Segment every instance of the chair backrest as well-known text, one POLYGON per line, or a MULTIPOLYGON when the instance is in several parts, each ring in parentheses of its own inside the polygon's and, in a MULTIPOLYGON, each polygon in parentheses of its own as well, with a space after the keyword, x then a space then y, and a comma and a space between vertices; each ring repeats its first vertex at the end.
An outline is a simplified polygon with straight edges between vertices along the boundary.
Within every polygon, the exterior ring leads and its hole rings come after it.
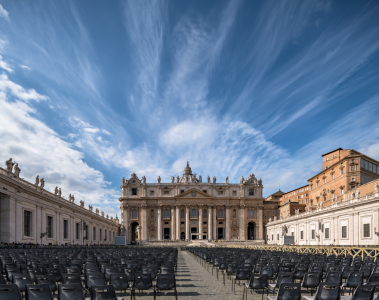
POLYGON ((0 284, 0 299, 3 300, 22 300, 22 299, 19 288, 18 287, 16 284, 0 284))
POLYGON ((330 282, 321 282, 319 286, 315 297, 314 300, 336 300, 340 299, 340 284, 337 282, 334 283, 330 282))
POLYGON ((77 273, 81 274, 81 272, 82 274, 81 269, 78 269, 80 268, 76 266, 72 266, 70 267, 66 267, 66 273, 77 273))
POLYGON ((302 283, 303 288, 304 287, 313 287, 313 288, 318 286, 321 280, 321 276, 319 272, 306 272, 304 275, 302 283))
POLYGON ((50 288, 48 284, 38 284, 36 285, 26 285, 26 300, 53 300, 53 297, 50 288))
POLYGON ((342 281, 342 273, 341 271, 335 272, 330 271, 330 273, 329 271, 326 277, 325 282, 339 282, 341 285, 342 281))
POLYGON ((176 285, 175 275, 173 274, 160 274, 158 275, 157 276, 157 288, 160 289, 166 290, 173 289, 176 285))
POLYGON ((266 288, 268 285, 268 277, 265 273, 264 275, 252 275, 249 282, 249 287, 253 289, 257 289, 266 288))
POLYGON ((372 300, 374 296, 376 285, 374 284, 365 284, 367 285, 360 284, 355 290, 351 299, 352 300, 372 300))
POLYGON ((87 273, 86 276, 86 282, 85 280, 86 286, 87 288, 91 288, 92 285, 100 286, 105 285, 105 281, 104 274, 100 273, 87 273))
MULTIPOLYGON (((13 274, 12 280, 12 284, 14 284, 18 286, 20 291, 23 292, 25 292, 26 287, 24 286, 27 284, 33 284, 33 282, 30 276, 31 275, 25 274, 13 274)), ((0 298, 1 300, 1 295, 0 298)))
POLYGON ((269 266, 263 266, 260 271, 260 274, 264 275, 262 274, 265 274, 269 276, 267 277, 272 277, 273 275, 273 269, 271 265, 267 265, 269 266))
POLYGON ((58 299, 61 300, 85 300, 81 284, 60 284, 58 288, 58 299))
POLYGON ((0 267, 0 286, 2 284, 6 284, 6 282, 2 274, 2 270, 0 267))
POLYGON ((372 273, 368 279, 367 282, 370 283, 374 284, 379 285, 379 273, 372 273))
POLYGON ((278 275, 278 280, 277 278, 276 286, 279 287, 281 283, 293 283, 294 279, 294 274, 291 272, 280 272, 278 275))
POLYGON ((363 283, 363 272, 359 272, 353 271, 352 273, 351 271, 348 277, 346 282, 348 287, 356 287, 363 283))
POLYGON ((62 273, 62 283, 65 284, 81 284, 81 279, 80 274, 76 273, 62 273))
POLYGON ((160 274, 175 274, 174 266, 169 266, 165 265, 167 266, 161 266, 160 269, 160 274))
POLYGON ((142 289, 140 290, 148 289, 152 287, 152 279, 150 273, 136 273, 134 276, 134 284, 136 289, 142 289))
POLYGON ((91 290, 91 299, 94 300, 102 299, 113 300, 117 300, 117 299, 114 287, 111 285, 92 285, 91 290))
POLYGON ((301 284, 299 283, 282 283, 279 287, 278 293, 277 296, 277 300, 301 300, 301 284))
POLYGON ((110 275, 110 285, 113 285, 116 291, 117 290, 126 290, 129 286, 128 275, 124 273, 114 273, 110 275))
POLYGON ((31 277, 32 281, 35 282, 37 281, 36 276, 37 275, 41 275, 41 270, 37 268, 30 268, 29 270, 28 268, 28 273, 31 277))

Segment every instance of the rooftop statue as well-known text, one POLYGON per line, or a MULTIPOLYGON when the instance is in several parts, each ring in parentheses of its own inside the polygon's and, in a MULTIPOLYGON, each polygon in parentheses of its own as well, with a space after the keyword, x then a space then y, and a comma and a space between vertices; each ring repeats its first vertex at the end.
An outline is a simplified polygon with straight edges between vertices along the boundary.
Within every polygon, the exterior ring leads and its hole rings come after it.
POLYGON ((173 175, 171 178, 171 183, 174 183, 175 181, 175 179, 173 175))
POLYGON ((6 166, 8 172, 12 172, 13 166, 15 164, 12 160, 12 158, 11 158, 5 162, 6 166))
POLYGON ((216 178, 217 177, 213 176, 213 181, 214 185, 216 182, 216 178))
POLYGON ((177 177, 177 183, 179 183, 180 178, 178 174, 177 177))
POLYGON ((244 182, 244 177, 242 176, 241 175, 240 184, 243 184, 244 182))
POLYGON ((144 176, 143 175, 142 180, 143 184, 146 184, 146 177, 144 176))
POLYGON ((203 176, 199 175, 199 183, 202 183, 202 177, 203 176))
POLYGON ((16 163, 14 167, 14 173, 16 177, 19 177, 19 175, 21 171, 22 170, 18 167, 18 163, 16 163))
POLYGON ((39 179, 39 175, 37 175, 35 179, 35 184, 33 185, 38 186, 40 181, 39 179))
POLYGON ((207 177, 207 182, 210 183, 210 176, 207 177))
POLYGON ((54 191, 54 195, 58 195, 58 187, 56 186, 54 191))
POLYGON ((43 177, 40 181, 40 187, 43 188, 44 188, 45 184, 44 178, 43 177))
POLYGON ((62 192, 61 194, 61 188, 59 188, 58 195, 60 198, 61 196, 62 192))
POLYGON ((158 178, 158 183, 161 183, 161 176, 158 176, 157 180, 158 178))
POLYGON ((229 177, 227 175, 226 180, 227 185, 229 182, 229 177))

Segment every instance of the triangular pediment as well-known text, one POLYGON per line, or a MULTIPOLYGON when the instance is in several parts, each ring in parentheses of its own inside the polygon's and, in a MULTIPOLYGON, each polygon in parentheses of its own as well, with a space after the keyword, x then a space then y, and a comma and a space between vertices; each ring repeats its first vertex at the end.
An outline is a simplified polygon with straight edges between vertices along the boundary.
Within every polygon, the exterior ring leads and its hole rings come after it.
POLYGON ((211 198, 211 196, 209 194, 205 193, 202 191, 198 189, 193 188, 181 194, 176 196, 178 198, 211 198))

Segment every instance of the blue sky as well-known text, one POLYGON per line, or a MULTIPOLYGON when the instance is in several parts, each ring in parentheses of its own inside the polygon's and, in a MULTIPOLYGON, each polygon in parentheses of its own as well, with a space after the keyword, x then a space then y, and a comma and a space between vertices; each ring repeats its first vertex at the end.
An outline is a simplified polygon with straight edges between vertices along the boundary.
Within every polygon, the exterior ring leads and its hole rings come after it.
POLYGON ((119 211, 120 186, 122 177, 128 178, 132 172, 146 176, 148 182, 156 182, 159 174, 166 183, 174 175, 182 174, 187 158, 194 172, 205 177, 215 175, 222 183, 227 175, 233 183, 252 172, 263 180, 265 197, 280 188, 287 191, 306 184, 306 180, 321 169, 321 155, 339 147, 356 149, 379 160, 379 3, 375 1, 132 1, 3 1, 0 8, 0 157, 3 162, 11 156, 21 167, 21 177, 33 181, 37 174, 45 178, 47 189, 52 191, 57 184, 66 198, 70 194, 113 215, 119 211))

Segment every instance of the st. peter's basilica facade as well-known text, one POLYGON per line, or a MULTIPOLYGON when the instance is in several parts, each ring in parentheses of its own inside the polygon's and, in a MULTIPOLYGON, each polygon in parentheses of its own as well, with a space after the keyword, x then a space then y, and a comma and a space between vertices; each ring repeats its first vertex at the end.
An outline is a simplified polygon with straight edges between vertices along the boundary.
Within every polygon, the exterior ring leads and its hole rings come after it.
POLYGON ((202 177, 194 175, 187 161, 183 176, 171 177, 171 183, 160 183, 162 178, 158 177, 158 183, 146 183, 146 177, 139 178, 134 172, 128 181, 123 178, 121 187, 122 193, 120 200, 121 204, 122 224, 127 241, 150 241, 167 239, 172 240, 189 240, 200 239, 217 240, 221 239, 230 240, 264 240, 263 219, 264 199, 262 195, 263 183, 252 174, 245 180, 242 176, 239 184, 229 183, 228 176, 225 183, 218 183, 215 177, 209 177, 203 182, 202 177))

